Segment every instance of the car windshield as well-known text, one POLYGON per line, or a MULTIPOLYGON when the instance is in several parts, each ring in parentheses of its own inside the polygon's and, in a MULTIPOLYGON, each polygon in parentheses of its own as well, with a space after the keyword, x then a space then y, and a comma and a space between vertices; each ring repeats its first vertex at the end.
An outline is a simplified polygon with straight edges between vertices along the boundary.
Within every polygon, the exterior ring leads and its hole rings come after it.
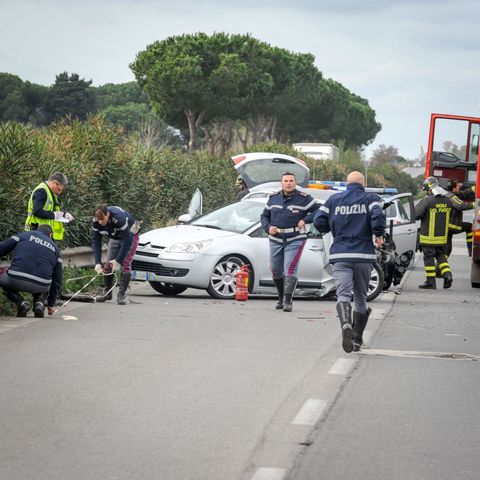
POLYGON ((190 222, 190 225, 200 226, 230 231, 236 233, 243 233, 260 221, 260 216, 264 208, 264 203, 252 201, 244 201, 235 203, 226 206, 206 214, 190 222))

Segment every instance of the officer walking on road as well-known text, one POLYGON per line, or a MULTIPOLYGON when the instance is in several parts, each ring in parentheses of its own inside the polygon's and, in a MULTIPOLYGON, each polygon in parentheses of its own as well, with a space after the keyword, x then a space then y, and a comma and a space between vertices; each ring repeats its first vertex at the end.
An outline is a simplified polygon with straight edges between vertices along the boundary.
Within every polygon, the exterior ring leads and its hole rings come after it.
POLYGON ((417 286, 422 289, 436 289, 436 273, 435 260, 444 280, 443 288, 450 288, 453 282, 452 274, 447 259, 446 251, 447 247, 449 226, 452 208, 452 201, 445 195, 446 191, 438 185, 438 180, 434 177, 429 177, 422 183, 422 188, 428 192, 428 196, 424 197, 416 206, 416 219, 421 220, 420 233, 420 245, 422 249, 426 276, 425 283, 417 286))
POLYGON ((134 254, 137 247, 139 238, 138 233, 140 227, 131 214, 119 207, 102 204, 96 206, 92 226, 92 246, 95 262, 95 270, 99 273, 105 273, 104 295, 106 300, 111 300, 112 296, 111 291, 113 287, 114 279, 114 272, 122 269, 117 297, 117 303, 124 306, 127 302, 126 293, 131 277, 131 266, 134 254), (102 236, 106 235, 110 239, 105 266, 102 268, 101 259, 102 236))
POLYGON ((70 213, 61 211, 60 206, 59 197, 64 190, 68 185, 68 180, 66 174, 59 172, 54 172, 47 181, 41 183, 35 187, 29 199, 27 210, 27 216, 25 226, 25 230, 29 231, 37 229, 39 225, 45 224, 50 226, 53 233, 52 238, 56 241, 62 240, 64 236, 64 224, 73 220, 73 216, 70 213))
POLYGON ((275 308, 287 312, 292 312, 293 295, 297 282, 297 276, 298 266, 307 236, 305 228, 305 223, 311 223, 313 219, 313 213, 318 210, 319 205, 309 194, 299 191, 296 187, 296 176, 292 173, 286 172, 282 174, 281 181, 282 190, 270 195, 265 208, 261 216, 261 224, 263 228, 269 235, 270 254, 270 262, 273 280, 278 292, 278 301, 275 308))
POLYGON ((386 225, 386 218, 382 208, 380 197, 373 193, 365 192, 365 178, 360 172, 354 171, 347 176, 347 191, 330 196, 316 214, 313 223, 321 234, 332 232, 333 242, 330 252, 330 262, 333 266, 336 287, 337 303, 337 311, 339 316, 342 333, 342 346, 345 352, 349 353, 353 350, 358 351, 363 343, 363 332, 365 328, 371 311, 367 306, 368 285, 370 281, 373 264, 377 258, 372 238, 375 236, 375 244, 379 246, 383 245, 383 237, 386 225), (354 300, 353 321, 351 303, 352 291, 354 300))
POLYGON ((19 292, 25 292, 33 294, 34 308, 34 317, 43 317, 46 303, 48 304, 48 311, 49 315, 53 314, 55 302, 62 283, 62 261, 59 248, 52 239, 52 228, 48 225, 40 225, 37 230, 30 232, 20 232, 5 240, 0 243, 0 257, 13 251, 13 258, 11 262, 11 266, 0 273, 0 284, 9 300, 15 303, 17 307, 17 317, 25 317, 30 309, 29 303, 23 298, 19 292))
POLYGON ((466 233, 466 243, 469 257, 471 257, 472 253, 472 242, 473 238, 472 223, 463 221, 463 211, 466 210, 473 209, 475 205, 474 198, 475 186, 461 191, 462 183, 456 180, 450 180, 447 184, 447 191, 446 195, 452 202, 452 208, 449 226, 449 231, 448 235, 446 252, 447 258, 450 256, 452 249, 452 238, 454 234, 458 234, 464 232, 466 233))

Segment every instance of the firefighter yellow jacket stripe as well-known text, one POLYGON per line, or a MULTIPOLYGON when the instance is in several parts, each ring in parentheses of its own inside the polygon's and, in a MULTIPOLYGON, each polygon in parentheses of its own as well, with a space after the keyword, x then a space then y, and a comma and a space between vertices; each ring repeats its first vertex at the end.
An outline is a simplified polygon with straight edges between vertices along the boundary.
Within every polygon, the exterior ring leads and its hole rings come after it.
POLYGON ((434 196, 430 195, 421 200, 416 207, 416 219, 421 220, 420 235, 420 244, 427 245, 439 246, 447 244, 448 232, 452 207, 451 201, 446 195, 438 195, 434 196))

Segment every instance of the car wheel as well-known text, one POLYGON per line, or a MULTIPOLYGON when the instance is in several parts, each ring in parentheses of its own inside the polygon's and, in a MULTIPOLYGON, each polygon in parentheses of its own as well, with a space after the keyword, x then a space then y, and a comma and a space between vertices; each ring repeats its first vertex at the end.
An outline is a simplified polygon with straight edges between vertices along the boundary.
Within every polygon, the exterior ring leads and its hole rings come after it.
POLYGON ((236 274, 240 267, 246 263, 243 259, 237 256, 229 255, 219 260, 215 266, 211 274, 210 281, 207 291, 210 296, 217 299, 232 299, 235 297, 236 289, 236 274))
POLYGON ((159 282, 155 282, 151 281, 153 282, 149 282, 151 287, 157 292, 166 296, 175 296, 185 291, 187 287, 182 286, 169 283, 159 282))
POLYGON ((367 297, 367 301, 371 301, 378 297, 382 290, 384 286, 385 282, 384 275, 383 271, 381 267, 378 263, 374 263, 368 289, 367 297))

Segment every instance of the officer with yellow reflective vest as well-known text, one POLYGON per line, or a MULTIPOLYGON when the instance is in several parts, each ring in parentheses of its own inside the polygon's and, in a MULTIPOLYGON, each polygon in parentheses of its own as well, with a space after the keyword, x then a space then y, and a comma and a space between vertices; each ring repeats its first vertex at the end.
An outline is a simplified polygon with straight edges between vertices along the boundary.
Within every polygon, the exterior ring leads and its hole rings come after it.
POLYGON ((422 289, 436 289, 436 282, 435 259, 444 281, 443 288, 450 288, 453 282, 452 275, 447 259, 446 252, 450 219, 452 208, 452 201, 445 195, 446 191, 438 185, 438 180, 434 177, 428 177, 423 183, 422 188, 428 192, 428 196, 424 197, 416 206, 416 219, 421 220, 420 235, 420 244, 422 248, 426 278, 426 282, 418 287, 422 289))
POLYGON ((53 232, 52 238, 56 241, 62 240, 64 236, 64 224, 73 220, 73 216, 70 213, 61 211, 60 205, 58 197, 68 185, 68 180, 66 175, 60 172, 56 172, 51 175, 49 179, 36 186, 29 199, 28 206, 27 217, 24 228, 28 231, 37 229, 39 225, 49 225, 53 232))
POLYGON ((472 242, 473 238, 472 223, 463 221, 463 210, 473 209, 475 205, 474 201, 475 195, 475 186, 461 190, 462 183, 453 179, 447 183, 447 197, 449 197, 452 202, 453 207, 450 220, 447 248, 446 253, 447 257, 450 256, 452 249, 452 238, 454 234, 458 234, 464 232, 466 233, 466 243, 469 256, 472 256, 472 242))

